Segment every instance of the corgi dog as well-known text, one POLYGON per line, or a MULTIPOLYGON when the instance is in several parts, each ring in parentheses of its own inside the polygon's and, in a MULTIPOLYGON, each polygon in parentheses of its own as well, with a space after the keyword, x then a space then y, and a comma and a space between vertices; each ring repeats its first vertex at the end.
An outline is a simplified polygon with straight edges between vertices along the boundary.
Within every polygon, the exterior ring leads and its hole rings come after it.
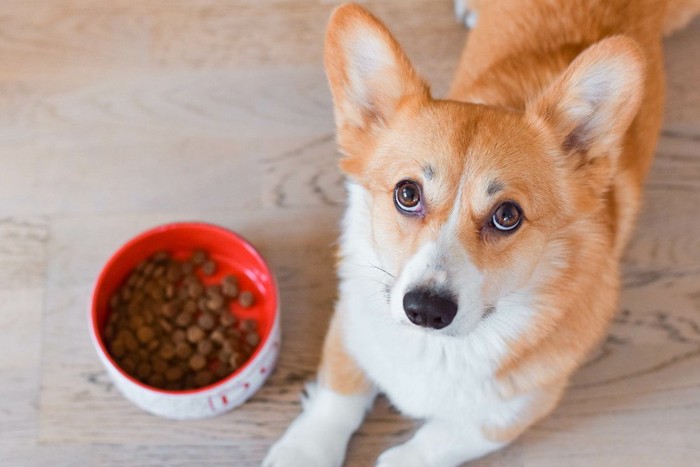
POLYGON ((381 454, 377 466, 456 466, 504 447, 556 407, 570 377, 602 339, 617 307, 620 282, 619 263, 639 208, 643 183, 652 161, 662 116, 663 92, 662 35, 685 24, 699 8, 697 0, 514 0, 470 1, 469 11, 461 0, 455 11, 472 26, 448 99, 435 99, 387 28, 364 8, 352 4, 339 7, 330 18, 325 45, 325 66, 333 97, 341 169, 347 176, 348 201, 339 250, 339 298, 323 348, 317 384, 309 386, 302 412, 264 459, 263 466, 341 466, 347 445, 378 393, 384 393, 402 414, 425 421, 410 440, 381 454))

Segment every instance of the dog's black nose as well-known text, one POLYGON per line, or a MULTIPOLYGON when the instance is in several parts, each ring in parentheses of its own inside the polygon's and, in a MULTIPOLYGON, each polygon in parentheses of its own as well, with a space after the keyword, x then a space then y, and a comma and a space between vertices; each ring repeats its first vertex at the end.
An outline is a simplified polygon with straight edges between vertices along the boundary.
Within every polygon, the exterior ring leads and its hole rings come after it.
POLYGON ((406 293, 403 299, 403 306, 406 314, 410 321, 415 324, 421 326, 436 329, 440 329, 449 325, 453 320, 456 315, 458 306, 452 298, 448 296, 426 290, 417 290, 406 293))

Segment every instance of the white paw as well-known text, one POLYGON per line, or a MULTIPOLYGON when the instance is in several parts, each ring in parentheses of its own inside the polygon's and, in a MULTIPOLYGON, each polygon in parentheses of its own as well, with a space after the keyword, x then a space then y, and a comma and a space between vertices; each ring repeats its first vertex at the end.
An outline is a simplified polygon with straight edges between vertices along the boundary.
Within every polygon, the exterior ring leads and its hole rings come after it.
POLYGON ((454 0, 454 12, 456 20, 458 23, 462 24, 469 29, 475 28, 478 18, 478 14, 476 10, 470 8, 470 0, 454 0))
POLYGON ((407 443, 390 449, 381 454, 377 462, 376 467, 429 467, 429 465, 423 458, 421 453, 413 446, 407 443))
POLYGON ((345 396, 315 385, 311 385, 306 388, 308 397, 301 401, 305 409, 290 426, 279 441, 273 445, 262 464, 263 467, 339 467, 343 462, 348 441, 361 422, 367 409, 374 397, 374 393, 355 396, 345 396))
POLYGON ((262 467, 338 467, 342 464, 345 453, 345 449, 349 435, 335 432, 332 426, 327 428, 320 426, 313 428, 296 425, 283 438, 273 445, 262 463, 262 467))
POLYGON ((326 467, 322 459, 318 459, 313 453, 308 453, 302 448, 287 442, 282 441, 275 444, 270 450, 262 463, 262 467, 326 467))

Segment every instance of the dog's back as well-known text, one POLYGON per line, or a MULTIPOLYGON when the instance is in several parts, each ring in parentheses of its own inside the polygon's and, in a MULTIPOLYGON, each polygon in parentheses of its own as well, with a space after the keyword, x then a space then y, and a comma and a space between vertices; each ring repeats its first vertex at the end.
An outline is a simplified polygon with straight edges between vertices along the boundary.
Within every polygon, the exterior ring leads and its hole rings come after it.
POLYGON ((579 53, 597 41, 612 35, 623 35, 633 38, 645 53, 646 69, 644 96, 638 113, 627 133, 612 191, 608 199, 610 229, 615 232, 615 252, 618 257, 628 241, 640 202, 642 185, 651 164, 662 118, 664 97, 664 81, 661 37, 683 26, 700 10, 700 0, 564 0, 545 2, 538 0, 506 0, 486 1, 472 0, 469 4, 479 18, 463 52, 450 94, 453 99, 521 109, 557 77, 579 53))

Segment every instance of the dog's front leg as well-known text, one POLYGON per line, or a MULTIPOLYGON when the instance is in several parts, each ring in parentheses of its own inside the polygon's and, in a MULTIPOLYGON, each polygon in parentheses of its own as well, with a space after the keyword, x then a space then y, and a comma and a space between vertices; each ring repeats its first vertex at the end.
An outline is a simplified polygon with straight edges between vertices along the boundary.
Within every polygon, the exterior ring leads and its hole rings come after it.
POLYGON ((318 382, 307 387, 307 397, 303 401, 303 412, 290 426, 280 440, 273 445, 263 463, 263 467, 336 467, 342 464, 349 439, 360 425, 376 394, 374 387, 368 382, 363 373, 346 351, 340 331, 340 315, 336 312, 325 340, 321 364, 319 370, 318 382))
POLYGON ((485 437, 480 427, 466 423, 437 419, 430 419, 424 424, 408 442, 385 451, 379 458, 376 467, 452 467, 483 456, 502 447, 505 443, 494 442, 485 437))

